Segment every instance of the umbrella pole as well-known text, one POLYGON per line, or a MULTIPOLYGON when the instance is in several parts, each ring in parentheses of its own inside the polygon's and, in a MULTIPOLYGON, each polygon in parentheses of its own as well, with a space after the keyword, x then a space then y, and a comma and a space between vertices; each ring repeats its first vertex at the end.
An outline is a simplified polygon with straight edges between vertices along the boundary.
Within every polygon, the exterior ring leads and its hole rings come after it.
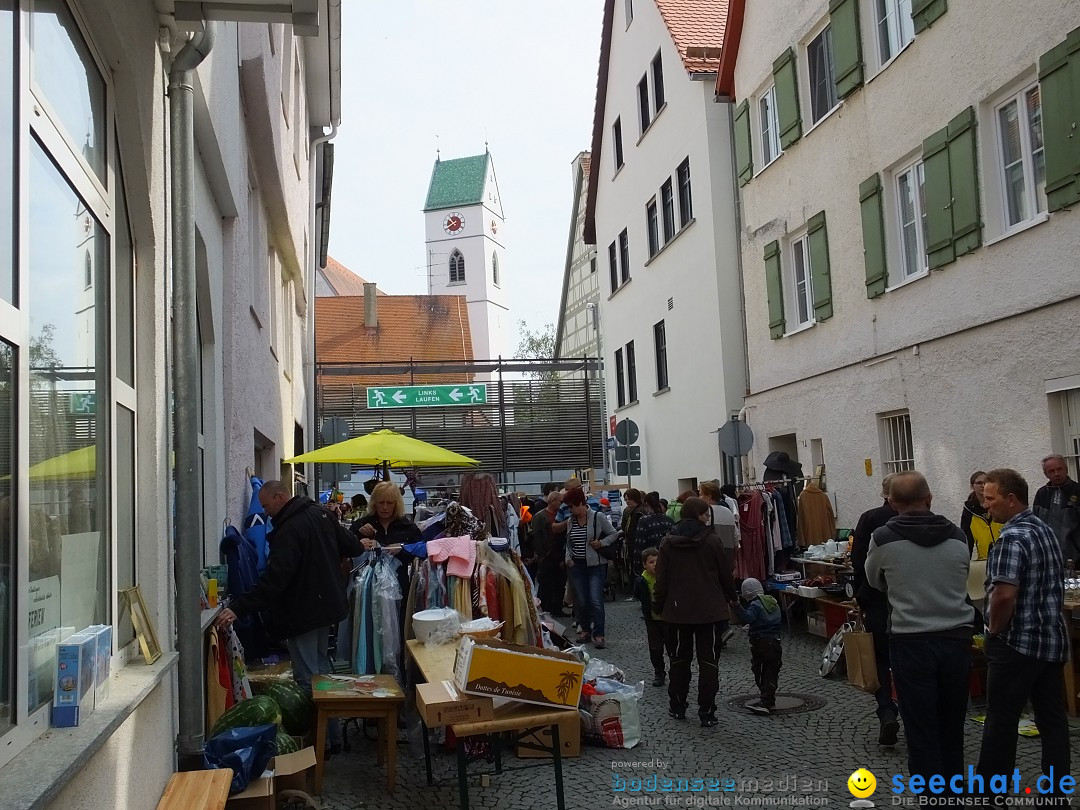
POLYGON ((383 481, 390 481, 390 469, 388 461, 383 461, 383 481))

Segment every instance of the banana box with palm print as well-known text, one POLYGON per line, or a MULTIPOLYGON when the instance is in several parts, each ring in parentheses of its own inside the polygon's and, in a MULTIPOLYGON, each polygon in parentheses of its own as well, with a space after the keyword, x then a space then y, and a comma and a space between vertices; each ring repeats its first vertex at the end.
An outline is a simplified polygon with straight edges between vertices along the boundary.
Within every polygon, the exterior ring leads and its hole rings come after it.
POLYGON ((457 652, 454 671, 454 682, 459 691, 468 694, 515 700, 536 705, 558 708, 576 708, 579 701, 585 665, 568 653, 486 639, 477 640, 466 636, 461 639, 457 652))

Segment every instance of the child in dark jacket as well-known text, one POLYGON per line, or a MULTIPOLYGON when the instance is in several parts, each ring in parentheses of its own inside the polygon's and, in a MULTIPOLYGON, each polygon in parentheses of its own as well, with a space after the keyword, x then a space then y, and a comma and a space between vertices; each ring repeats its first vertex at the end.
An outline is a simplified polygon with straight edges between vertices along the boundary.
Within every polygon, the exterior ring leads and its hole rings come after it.
POLYGON ((656 581, 655 574, 659 551, 654 546, 643 550, 641 556, 643 571, 635 580, 634 595, 641 603, 642 615, 646 623, 647 638, 651 661, 654 668, 653 686, 664 686, 666 671, 664 653, 664 642, 665 634, 664 623, 653 610, 653 593, 656 581))
POLYGON ((775 705, 775 697, 778 686, 778 677, 782 664, 782 654, 780 638, 781 611, 776 599, 765 594, 760 581, 749 577, 742 582, 740 604, 733 605, 738 616, 746 623, 751 647, 751 665, 756 684, 760 692, 760 702, 750 704, 746 707, 755 714, 770 715, 775 705))

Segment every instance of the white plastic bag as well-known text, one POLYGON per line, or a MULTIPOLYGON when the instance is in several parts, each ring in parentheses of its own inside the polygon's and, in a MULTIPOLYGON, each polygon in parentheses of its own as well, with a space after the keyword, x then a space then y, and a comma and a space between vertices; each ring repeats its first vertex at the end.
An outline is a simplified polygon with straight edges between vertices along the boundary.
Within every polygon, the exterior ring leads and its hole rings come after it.
MULTIPOLYGON (((578 710, 582 723, 582 732, 584 737, 600 743, 606 748, 631 749, 641 741, 641 724, 639 706, 640 695, 632 692, 615 691, 607 694, 591 695, 581 701, 588 706, 578 710)), ((643 682, 640 689, 644 689, 643 682)))

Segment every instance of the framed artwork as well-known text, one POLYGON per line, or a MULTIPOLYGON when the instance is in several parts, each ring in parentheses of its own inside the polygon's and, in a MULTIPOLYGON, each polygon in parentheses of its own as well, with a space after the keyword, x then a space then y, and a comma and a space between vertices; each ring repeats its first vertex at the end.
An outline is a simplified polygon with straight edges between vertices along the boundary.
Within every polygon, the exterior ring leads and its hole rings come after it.
POLYGON ((154 628, 147 611, 139 586, 121 590, 120 593, 127 602, 133 627, 139 642, 139 645, 147 664, 153 664, 161 655, 162 651, 154 628))

